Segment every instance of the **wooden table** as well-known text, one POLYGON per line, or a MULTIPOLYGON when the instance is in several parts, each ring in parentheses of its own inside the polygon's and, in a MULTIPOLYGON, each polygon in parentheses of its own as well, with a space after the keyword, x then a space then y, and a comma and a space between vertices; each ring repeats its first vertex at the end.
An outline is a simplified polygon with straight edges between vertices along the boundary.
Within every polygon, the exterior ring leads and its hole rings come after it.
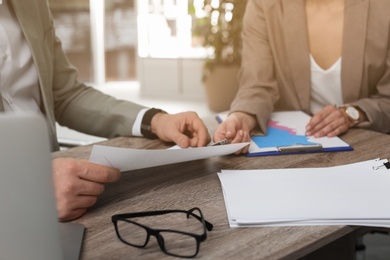
MULTIPOLYGON (((167 256, 160 250, 153 236, 146 249, 138 249, 124 244, 117 239, 111 219, 112 214, 151 210, 174 209, 187 210, 195 206, 200 207, 206 219, 214 225, 214 229, 208 233, 208 239, 201 244, 197 258, 204 259, 282 259, 313 258, 317 259, 318 255, 337 256, 349 256, 353 254, 355 233, 361 232, 362 227, 344 226, 277 227, 245 228, 229 228, 221 186, 217 174, 222 169, 258 169, 336 166, 380 157, 387 158, 390 153, 390 136, 371 131, 359 129, 353 129, 341 137, 353 147, 355 151, 259 157, 249 157, 232 155, 126 172, 117 183, 107 185, 104 193, 99 199, 97 204, 88 211, 86 215, 73 222, 85 224, 86 231, 82 253, 82 259, 178 259, 167 256)), ((155 149, 168 148, 170 144, 164 144, 157 140, 148 140, 141 138, 130 138, 120 137, 100 143, 105 145, 134 148, 155 149)), ((68 157, 88 159, 92 146, 84 146, 53 153, 53 157, 68 157)))

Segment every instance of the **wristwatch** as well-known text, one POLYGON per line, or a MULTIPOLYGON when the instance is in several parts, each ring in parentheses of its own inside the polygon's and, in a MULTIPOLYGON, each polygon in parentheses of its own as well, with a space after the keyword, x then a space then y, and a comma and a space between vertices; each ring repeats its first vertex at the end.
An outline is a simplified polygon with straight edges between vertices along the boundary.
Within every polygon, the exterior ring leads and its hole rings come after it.
POLYGON ((166 113, 166 112, 160 109, 152 108, 148 110, 147 110, 144 115, 142 119, 141 126, 141 134, 145 137, 149 139, 157 139, 157 136, 152 132, 151 127, 151 122, 153 117, 158 113, 163 112, 161 113, 166 113))
POLYGON ((350 121, 355 125, 355 124, 359 123, 360 116, 360 112, 359 112, 358 108, 355 107, 351 105, 346 105, 339 107, 342 108, 345 113, 350 121))

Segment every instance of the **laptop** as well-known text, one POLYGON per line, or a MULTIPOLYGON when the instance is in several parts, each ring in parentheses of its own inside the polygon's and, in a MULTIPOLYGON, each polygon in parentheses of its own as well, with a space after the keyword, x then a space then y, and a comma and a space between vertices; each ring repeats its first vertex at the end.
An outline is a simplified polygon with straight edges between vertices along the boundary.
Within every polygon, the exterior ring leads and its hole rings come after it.
POLYGON ((51 260, 55 259, 74 260, 79 259, 81 250, 84 231, 84 225, 73 223, 59 223, 57 217, 54 187, 52 177, 50 147, 49 142, 48 127, 43 115, 24 113, 0 113, 0 210, 0 259, 24 259, 51 260))

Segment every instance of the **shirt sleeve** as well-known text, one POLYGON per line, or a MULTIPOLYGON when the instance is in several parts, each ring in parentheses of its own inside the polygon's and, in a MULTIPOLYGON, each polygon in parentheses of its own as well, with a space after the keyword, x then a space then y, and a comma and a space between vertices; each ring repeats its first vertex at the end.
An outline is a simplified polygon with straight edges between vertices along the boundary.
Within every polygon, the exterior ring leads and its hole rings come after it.
POLYGON ((132 131, 132 135, 135 136, 143 136, 141 132, 141 126, 142 120, 144 115, 148 109, 149 108, 144 108, 142 109, 141 109, 137 115, 137 116, 133 125, 132 131))

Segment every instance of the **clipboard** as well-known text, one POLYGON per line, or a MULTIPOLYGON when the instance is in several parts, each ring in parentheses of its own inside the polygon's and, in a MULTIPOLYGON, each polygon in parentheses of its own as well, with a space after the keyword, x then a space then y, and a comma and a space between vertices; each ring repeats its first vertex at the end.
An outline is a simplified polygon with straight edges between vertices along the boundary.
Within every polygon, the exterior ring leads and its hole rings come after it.
MULTIPOLYGON (((311 117, 302 111, 283 111, 281 112, 273 112, 268 122, 267 135, 259 135, 251 136, 251 143, 248 152, 246 156, 263 156, 276 155, 295 154, 306 153, 327 152, 350 151, 354 149, 351 146, 338 137, 328 138, 330 137, 313 138, 315 137, 305 135, 305 128, 311 117)), ((220 123, 227 117, 227 113, 221 113, 216 116, 216 120, 220 123)))

